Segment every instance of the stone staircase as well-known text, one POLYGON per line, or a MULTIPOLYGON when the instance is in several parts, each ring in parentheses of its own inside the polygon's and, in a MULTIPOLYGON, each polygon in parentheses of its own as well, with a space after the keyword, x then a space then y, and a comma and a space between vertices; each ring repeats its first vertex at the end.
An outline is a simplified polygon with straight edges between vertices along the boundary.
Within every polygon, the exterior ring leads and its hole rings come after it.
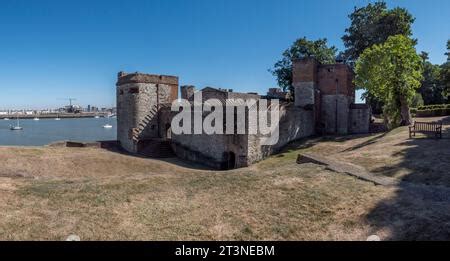
POLYGON ((153 106, 151 110, 150 111, 139 124, 138 127, 133 129, 132 138, 132 140, 136 143, 138 143, 141 139, 141 135, 142 133, 149 124, 154 117, 156 117, 158 110, 157 106, 153 106))
POLYGON ((158 111, 158 107, 155 105, 145 117, 141 121, 138 125, 138 127, 132 130, 132 139, 135 144, 137 144, 137 150, 138 154, 143 156, 155 158, 165 158, 174 157, 175 155, 172 149, 170 140, 158 138, 143 138, 142 134, 149 125, 152 120, 157 116, 158 111))

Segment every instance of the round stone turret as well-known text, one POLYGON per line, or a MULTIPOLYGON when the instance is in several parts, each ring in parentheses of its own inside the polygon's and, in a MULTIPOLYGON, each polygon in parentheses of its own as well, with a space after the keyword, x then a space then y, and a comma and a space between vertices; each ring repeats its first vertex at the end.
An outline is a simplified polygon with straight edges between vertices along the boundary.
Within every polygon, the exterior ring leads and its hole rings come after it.
POLYGON ((178 77, 173 76, 132 73, 118 72, 117 89, 117 138, 121 146, 126 150, 133 153, 139 153, 139 143, 153 138, 159 138, 160 134, 159 129, 160 129, 158 115, 160 105, 170 103, 178 98, 178 77))

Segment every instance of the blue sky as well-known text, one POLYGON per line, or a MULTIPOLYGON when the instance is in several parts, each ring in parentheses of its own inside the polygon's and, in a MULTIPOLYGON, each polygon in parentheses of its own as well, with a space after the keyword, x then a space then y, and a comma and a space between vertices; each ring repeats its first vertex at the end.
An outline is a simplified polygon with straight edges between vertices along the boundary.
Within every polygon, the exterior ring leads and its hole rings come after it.
MULTIPOLYGON (((267 70, 280 58, 281 54, 295 39, 305 36, 311 39, 326 37, 333 46, 343 49, 341 37, 349 23, 348 15, 355 6, 361 6, 374 1, 362 0, 279 0, 275 1, 253 0, 162 0, 135 1, 131 0, 68 0, 62 1, 38 0, 3 0, 0 9, 0 64, 1 80, 0 109, 17 108, 42 108, 62 106, 66 103, 62 98, 75 97, 80 105, 111 106, 115 104, 115 84, 117 72, 122 71, 176 75, 180 77, 180 84, 192 84, 198 87, 213 86, 233 89, 237 91, 256 91, 263 93, 270 87, 276 86, 276 80, 267 70)), ((444 0, 387 1, 390 7, 399 6, 405 7, 417 18, 413 28, 415 37, 419 39, 417 50, 429 52, 431 61, 439 64, 445 61, 445 45, 450 36, 450 1, 444 0)))

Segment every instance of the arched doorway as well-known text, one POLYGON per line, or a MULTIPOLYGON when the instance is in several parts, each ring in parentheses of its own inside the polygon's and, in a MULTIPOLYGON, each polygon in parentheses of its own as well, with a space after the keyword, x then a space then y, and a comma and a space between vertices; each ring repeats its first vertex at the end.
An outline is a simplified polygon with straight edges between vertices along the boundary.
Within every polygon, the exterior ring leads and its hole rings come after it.
POLYGON ((234 152, 229 152, 228 155, 228 169, 234 169, 236 166, 236 157, 234 152))
POLYGON ((227 170, 236 168, 236 156, 234 152, 230 151, 228 152, 223 152, 223 160, 221 163, 220 169, 225 170, 227 170))
POLYGON ((170 141, 172 133, 171 126, 168 122, 165 126, 165 133, 166 139, 169 139, 170 141))

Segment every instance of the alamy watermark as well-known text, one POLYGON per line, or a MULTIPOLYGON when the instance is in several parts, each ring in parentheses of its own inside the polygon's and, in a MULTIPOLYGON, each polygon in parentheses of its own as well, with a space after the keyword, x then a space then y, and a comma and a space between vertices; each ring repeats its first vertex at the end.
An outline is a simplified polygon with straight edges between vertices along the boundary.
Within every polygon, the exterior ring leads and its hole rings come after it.
POLYGON ((279 122, 280 114, 279 99, 270 99, 269 105, 267 99, 243 99, 239 98, 235 99, 227 99, 223 101, 216 99, 209 99, 203 102, 202 91, 194 93, 194 100, 191 102, 185 99, 177 100, 172 103, 171 110, 178 113, 173 117, 171 125, 172 131, 175 135, 187 134, 200 135, 198 134, 217 135, 235 135, 243 134, 254 135, 260 139, 260 145, 274 145, 278 143, 279 135, 279 122))

